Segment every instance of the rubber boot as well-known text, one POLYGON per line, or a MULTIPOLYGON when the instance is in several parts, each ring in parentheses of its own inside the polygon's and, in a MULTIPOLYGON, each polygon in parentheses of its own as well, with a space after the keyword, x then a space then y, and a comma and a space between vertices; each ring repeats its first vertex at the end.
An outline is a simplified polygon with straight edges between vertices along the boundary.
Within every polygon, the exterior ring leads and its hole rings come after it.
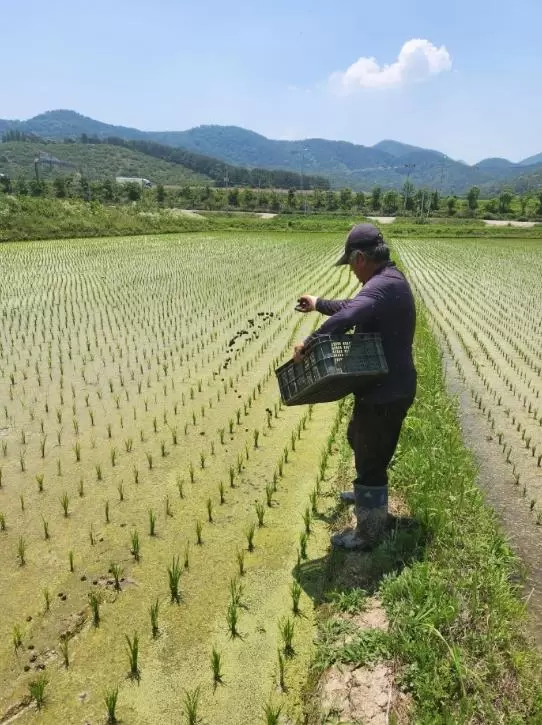
POLYGON ((388 494, 387 487, 374 487, 354 484, 355 510, 357 522, 354 529, 350 528, 331 537, 331 542, 333 546, 346 549, 370 550, 376 547, 382 540, 386 529, 388 517, 388 494))
POLYGON ((355 496, 354 491, 344 491, 340 493, 340 499, 343 503, 348 504, 354 504, 355 502, 355 496))

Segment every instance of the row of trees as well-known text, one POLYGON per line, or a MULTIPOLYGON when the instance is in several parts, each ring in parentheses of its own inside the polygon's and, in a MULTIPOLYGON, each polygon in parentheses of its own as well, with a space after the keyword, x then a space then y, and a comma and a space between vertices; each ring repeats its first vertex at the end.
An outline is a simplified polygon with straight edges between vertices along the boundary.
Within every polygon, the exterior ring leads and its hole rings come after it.
POLYGON ((13 183, 6 177, 0 177, 0 191, 22 195, 93 200, 109 204, 118 204, 143 201, 150 205, 211 210, 225 210, 322 213, 371 213, 384 215, 433 216, 514 216, 535 218, 542 216, 542 191, 535 195, 514 196, 511 192, 504 191, 494 198, 481 201, 479 188, 473 187, 464 199, 453 196, 444 197, 434 190, 416 189, 410 181, 404 185, 402 191, 386 190, 376 187, 369 193, 348 189, 301 192, 292 187, 288 191, 245 187, 218 188, 209 186, 166 187, 158 185, 150 189, 143 189, 136 183, 118 184, 110 180, 91 182, 80 175, 56 177, 53 181, 19 179, 13 183))

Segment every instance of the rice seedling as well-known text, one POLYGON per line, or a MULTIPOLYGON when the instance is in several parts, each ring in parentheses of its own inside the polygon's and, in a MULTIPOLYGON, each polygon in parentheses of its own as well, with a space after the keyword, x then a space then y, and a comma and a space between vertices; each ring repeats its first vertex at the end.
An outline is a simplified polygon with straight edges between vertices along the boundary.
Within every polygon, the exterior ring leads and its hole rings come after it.
POLYGON ((130 535, 131 545, 130 552, 136 562, 140 562, 140 541, 139 536, 137 530, 133 530, 130 535))
POLYGON ((91 524, 89 528, 89 538, 91 546, 94 546, 96 542, 94 534, 93 525, 91 524))
POLYGON ((264 505, 260 502, 256 502, 255 505, 255 509, 257 517, 258 525, 259 527, 263 527, 264 525, 265 509, 264 505))
POLYGON ((25 566, 26 562, 26 549, 27 547, 25 539, 21 536, 18 540, 17 551, 17 559, 18 557, 20 567, 25 566))
POLYGON ((30 682, 28 686, 31 699, 35 701, 37 709, 41 710, 45 703, 45 690, 48 683, 48 679, 46 675, 42 673, 37 679, 30 682))
POLYGON ((242 549, 238 549, 236 553, 236 558, 239 572, 239 576, 244 576, 245 572, 245 568, 244 564, 245 560, 245 551, 242 549))
POLYGON ((119 690, 118 686, 117 686, 106 691, 104 695, 104 701, 106 706, 107 714, 107 721, 108 725, 115 725, 118 721, 116 715, 116 711, 118 699, 119 690))
POLYGON ((293 646, 294 626, 294 622, 290 618, 286 617, 279 624, 279 630, 283 645, 283 652, 286 657, 292 657, 295 653, 293 646))
POLYGON ((12 633, 12 639, 15 653, 22 647, 23 641, 23 634, 21 629, 19 625, 14 625, 12 633))
POLYGON ((237 607, 241 607, 241 600, 243 592, 243 585, 236 576, 230 580, 229 586, 230 594, 231 601, 235 603, 237 607))
POLYGON ((239 618, 239 608, 237 604, 232 600, 228 606, 226 617, 229 632, 231 638, 235 638, 239 636, 238 624, 239 618))
POLYGON ((68 670, 70 662, 69 655, 69 638, 66 636, 61 638, 59 645, 60 651, 62 656, 64 667, 68 670))
POLYGON ((311 492, 310 497, 311 511, 312 515, 317 515, 318 513, 318 494, 316 489, 315 489, 311 492))
POLYGON ((74 555, 73 551, 70 550, 68 555, 69 563, 69 568, 71 573, 75 572, 74 571, 74 555))
POLYGON ((300 534, 299 538, 300 550, 300 555, 302 560, 306 560, 308 557, 307 551, 308 537, 307 533, 305 531, 300 534))
POLYGON ((21 493, 19 497, 21 510, 23 513, 25 510, 25 499, 23 495, 21 493))
POLYGON ((44 601, 44 612, 48 612, 50 610, 50 606, 51 598, 48 588, 44 589, 42 593, 44 601))
POLYGON ((138 468, 134 466, 133 469, 133 474, 134 482, 135 484, 139 484, 139 472, 138 468))
POLYGON ((168 577, 171 600, 172 603, 180 603, 180 595, 179 586, 182 570, 179 563, 179 556, 174 556, 170 567, 168 567, 168 577))
POLYGON ((285 662, 283 654, 279 648, 277 651, 278 662, 279 680, 279 687, 283 693, 287 691, 285 680, 285 662))
POLYGON ((152 470, 153 466, 153 457, 151 453, 150 452, 146 452, 146 456, 149 470, 152 470))
POLYGON ((106 500, 104 505, 105 521, 108 525, 110 522, 110 509, 109 500, 106 500))
POLYGON ((68 495, 65 491, 60 498, 61 505, 63 512, 64 517, 67 518, 69 515, 69 504, 70 500, 68 495))
POLYGON ((303 515, 303 519, 305 527, 305 531, 308 536, 311 532, 311 526, 312 520, 311 511, 309 507, 307 507, 303 515))
POLYGON ((79 441, 76 441, 76 442, 73 448, 76 462, 80 462, 81 458, 81 446, 79 441))
POLYGON ((139 657, 139 640, 137 632, 135 632, 131 640, 128 635, 125 635, 127 646, 127 651, 129 666, 129 671, 128 676, 132 679, 139 681, 141 676, 138 659, 139 657))
POLYGON ((293 581, 291 585, 290 590, 292 601, 292 610, 295 615, 297 615, 300 613, 299 604, 302 591, 301 587, 297 581, 293 581))
POLYGON ((267 484, 266 487, 266 502, 268 507, 271 508, 273 505, 273 495, 276 489, 274 484, 267 484))
POLYGON ((101 598, 98 592, 91 591, 88 595, 89 604, 91 609, 93 624, 94 627, 98 627, 100 623, 100 612, 101 598))
POLYGON ((152 509, 148 509, 149 527, 149 535, 152 537, 156 536, 156 515, 152 509))
POLYGON ((229 473, 230 487, 233 488, 234 488, 235 473, 235 469, 234 467, 230 465, 229 469, 229 473))
POLYGON ((169 495, 167 495, 165 501, 165 511, 166 517, 173 517, 173 509, 172 511, 169 495))
POLYGON ((190 462, 189 469, 190 482, 193 484, 195 480, 195 471, 194 467, 192 463, 191 464, 190 462))
POLYGON ((185 692, 183 703, 186 720, 187 725, 198 725, 199 721, 199 715, 198 713, 199 709, 200 687, 185 692))
POLYGON ((202 535, 202 526, 201 521, 197 520, 196 523, 196 542, 199 546, 203 544, 202 535))
MULTIPOLYGON (((44 491, 44 474, 37 474, 35 477, 38 487, 38 492, 41 493, 44 491)), ((1 486, 1 468, 0 470, 0 488, 1 486)))
POLYGON ((246 537, 247 541, 247 547, 249 552, 252 552, 254 549, 254 539, 255 531, 256 527, 254 523, 252 523, 245 532, 246 537))
POLYGON ((6 532, 6 523, 5 514, 2 512, 0 512, 0 531, 4 532, 5 530, 6 532))
POLYGON ((207 510, 208 519, 209 523, 213 523, 213 508, 212 499, 208 498, 206 506, 207 510))
POLYGON ((114 589, 117 591, 121 591, 121 580, 124 574, 123 568, 117 563, 111 563, 109 570, 113 577, 114 583, 114 589))
POLYGON ((213 677, 213 684, 215 688, 220 684, 223 684, 222 662, 222 658, 220 653, 213 646, 211 656, 211 666, 213 677))
POLYGON ((151 628, 152 638, 157 638, 159 634, 159 627, 158 623, 159 613, 159 600, 157 599, 149 606, 149 611, 151 622, 151 628))
POLYGON ((257 449, 258 447, 260 432, 257 428, 253 432, 254 448, 257 449))
POLYGON ((278 725, 280 721, 280 717, 282 710, 282 706, 274 704, 270 702, 264 706, 264 713, 266 725, 278 725))
POLYGON ((103 479, 102 467, 101 464, 97 464, 95 465, 96 475, 97 481, 102 481, 103 479))
POLYGON ((185 570, 189 570, 190 566, 190 545, 188 541, 185 545, 184 556, 183 567, 185 570))

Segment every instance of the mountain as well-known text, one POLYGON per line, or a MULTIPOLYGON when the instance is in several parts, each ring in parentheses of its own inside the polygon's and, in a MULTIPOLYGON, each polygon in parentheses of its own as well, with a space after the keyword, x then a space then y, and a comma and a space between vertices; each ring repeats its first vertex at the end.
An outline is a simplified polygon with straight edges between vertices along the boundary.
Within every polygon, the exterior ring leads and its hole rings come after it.
POLYGON ((61 174, 78 171, 91 180, 113 179, 117 176, 141 177, 151 179, 154 183, 168 185, 178 185, 189 184, 196 185, 213 184, 212 179, 208 176, 194 171, 185 166, 153 157, 132 149, 109 144, 53 143, 9 142, 0 145, 0 174, 4 173, 13 179, 24 178, 29 179, 34 177, 34 160, 40 152, 46 154, 70 165, 59 171, 58 167, 49 168, 44 164, 40 170, 40 177, 49 178, 61 174))
POLYGON ((446 158, 446 155, 440 152, 426 149, 392 140, 384 140, 371 147, 373 148, 382 151, 398 158, 404 157, 419 151, 428 151, 440 158, 446 158))
MULTIPOLYGON (((143 131, 133 128, 107 124, 68 110, 46 112, 26 121, 0 120, 0 133, 15 130, 49 139, 79 138, 83 135, 104 139, 114 137, 127 140, 136 151, 150 150, 146 144, 162 144, 161 151, 154 147, 151 155, 172 162, 171 153, 164 151, 166 147, 178 149, 177 162, 184 163, 182 150, 205 156, 208 161, 188 167, 208 174, 213 168, 208 158, 237 167, 291 171, 288 183, 297 187, 303 176, 318 174, 327 177, 334 188, 349 187, 367 191, 377 184, 386 189, 401 188, 407 179, 419 186, 438 189, 443 193, 465 194, 473 185, 479 185, 483 193, 496 193, 504 187, 517 191, 539 189, 542 170, 542 153, 516 164, 501 158, 485 159, 472 166, 452 159, 440 152, 390 140, 384 140, 372 146, 315 138, 296 141, 272 140, 260 134, 235 126, 204 125, 183 131, 143 131)), ((215 167, 211 177, 215 179, 219 171, 215 167)))
POLYGON ((475 166, 480 169, 509 169, 517 165, 507 159, 503 158, 496 157, 494 158, 488 158, 478 162, 475 166))
POLYGON ((527 158, 519 162, 520 167, 521 166, 529 166, 542 163, 542 153, 540 153, 533 156, 527 158))

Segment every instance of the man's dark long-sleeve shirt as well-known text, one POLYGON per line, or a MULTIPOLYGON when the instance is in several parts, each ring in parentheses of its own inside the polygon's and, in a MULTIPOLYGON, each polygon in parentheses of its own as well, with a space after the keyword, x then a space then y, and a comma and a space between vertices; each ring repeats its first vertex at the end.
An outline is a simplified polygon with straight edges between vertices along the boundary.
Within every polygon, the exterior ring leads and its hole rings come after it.
POLYGON ((305 341, 305 345, 319 334, 341 334, 355 327, 355 333, 380 333, 389 373, 360 397, 366 403, 385 403, 404 398, 413 398, 416 390, 416 372, 413 359, 412 350, 416 318, 414 299, 409 284, 403 275, 392 262, 387 262, 365 283, 359 293, 353 299, 335 300, 317 299, 316 311, 331 317, 305 341))

